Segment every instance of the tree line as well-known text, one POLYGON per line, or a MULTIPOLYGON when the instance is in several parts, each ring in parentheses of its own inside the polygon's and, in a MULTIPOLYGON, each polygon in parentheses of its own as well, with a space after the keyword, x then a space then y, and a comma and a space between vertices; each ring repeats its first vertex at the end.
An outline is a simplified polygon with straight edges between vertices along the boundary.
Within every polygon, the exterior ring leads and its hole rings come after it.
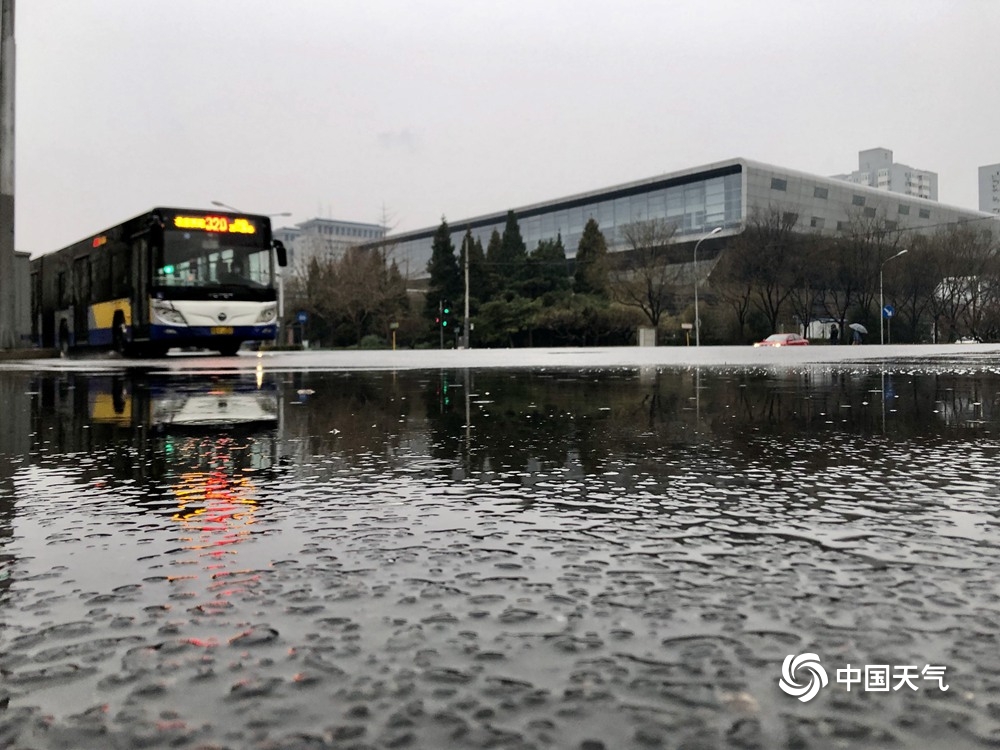
POLYGON ((794 231, 794 216, 772 208, 754 211, 748 218, 744 231, 730 240, 713 269, 709 286, 718 307, 726 309, 728 327, 723 336, 738 341, 783 329, 804 331, 812 320, 835 321, 842 336, 849 323, 860 323, 871 331, 878 330, 883 305, 892 307, 892 338, 898 342, 948 342, 967 337, 988 341, 1000 340, 1000 246, 989 222, 973 221, 945 225, 930 233, 911 231, 879 215, 850 214, 836 237, 794 231))
POLYGON ((772 207, 752 211, 740 233, 706 246, 696 266, 689 245, 677 243, 676 225, 661 219, 639 220, 618 229, 619 246, 612 253, 596 220, 588 220, 573 258, 568 258, 561 236, 541 241, 529 252, 513 211, 508 212, 503 231, 493 230, 485 248, 468 228, 457 249, 444 217, 433 238, 424 299, 408 296, 405 281, 393 259, 390 239, 378 247, 354 248, 339 256, 315 256, 285 290, 291 305, 309 313, 305 336, 327 346, 385 346, 394 330, 399 346, 461 346, 467 266, 472 347, 634 344, 639 326, 655 327, 660 343, 685 343, 682 324, 693 322, 694 284, 699 283, 701 338, 707 343, 746 343, 778 331, 807 332, 811 321, 835 322, 842 336, 851 322, 877 331, 882 301, 893 306, 892 339, 898 342, 943 342, 965 337, 1000 341, 1000 249, 992 233, 979 222, 950 225, 930 234, 909 231, 878 215, 851 214, 836 236, 796 231, 797 216, 772 207))

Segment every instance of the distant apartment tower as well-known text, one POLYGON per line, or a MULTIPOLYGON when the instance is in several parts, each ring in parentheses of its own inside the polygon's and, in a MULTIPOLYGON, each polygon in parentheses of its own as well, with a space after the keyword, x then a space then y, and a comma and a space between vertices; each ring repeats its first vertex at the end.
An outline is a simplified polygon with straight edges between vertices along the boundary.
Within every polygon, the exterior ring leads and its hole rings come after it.
POLYGON ((1000 214, 1000 164, 979 167, 979 211, 1000 214))
POLYGON ((878 189, 938 201, 938 177, 936 173, 893 162, 893 152, 885 147, 859 151, 859 169, 849 174, 835 175, 834 178, 878 189))
POLYGON ((351 247, 367 243, 377 242, 385 236, 386 230, 381 225, 320 218, 314 218, 297 224, 293 227, 281 227, 273 230, 273 237, 284 244, 288 252, 288 264, 293 271, 304 271, 312 258, 339 258, 351 247))

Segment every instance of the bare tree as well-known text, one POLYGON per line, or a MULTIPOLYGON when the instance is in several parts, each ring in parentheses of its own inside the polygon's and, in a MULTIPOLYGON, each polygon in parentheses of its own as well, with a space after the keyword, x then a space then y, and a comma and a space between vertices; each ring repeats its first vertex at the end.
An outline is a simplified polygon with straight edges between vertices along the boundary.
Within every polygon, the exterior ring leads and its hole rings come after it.
POLYGON ((405 314, 409 306, 404 279, 393 261, 385 263, 379 247, 351 247, 340 258, 331 252, 311 257, 308 267, 294 274, 285 291, 298 307, 308 312, 313 336, 321 341, 348 337, 358 341, 367 334, 376 333, 386 338, 390 332, 390 323, 399 321, 405 314))
MULTIPOLYGON (((849 213, 844 239, 848 246, 850 261, 857 278, 857 306, 866 313, 870 314, 876 306, 879 292, 879 278, 883 263, 902 249, 902 233, 893 222, 888 221, 884 212, 877 213, 871 208, 867 214, 862 210, 849 213)), ((881 310, 877 310, 877 315, 881 315, 881 310)))
POLYGON ((793 231, 798 216, 780 210, 776 205, 765 209, 755 208, 747 218, 744 231, 740 237, 748 256, 747 268, 753 286, 752 303, 767 319, 771 331, 777 331, 781 312, 791 292, 791 273, 789 265, 797 250, 798 239, 793 231))
POLYGON ((996 249, 989 232, 982 232, 966 227, 958 227, 933 236, 930 241, 932 266, 928 269, 937 282, 929 304, 934 323, 934 338, 936 342, 942 334, 948 340, 954 340, 963 334, 981 337, 989 334, 985 331, 994 315, 993 309, 999 304, 997 286, 999 269, 996 249))
POLYGON ((633 222, 622 227, 621 232, 626 248, 613 259, 613 269, 609 275, 609 287, 613 299, 623 305, 640 309, 652 326, 656 327, 665 313, 674 306, 677 289, 685 267, 673 243, 676 232, 676 225, 663 219, 652 219, 633 222))
POLYGON ((806 236, 797 243, 798 251, 789 259, 787 280, 788 286, 788 302, 801 327, 800 334, 806 337, 809 325, 823 296, 823 278, 818 261, 822 254, 825 242, 818 236, 806 236))
POLYGON ((940 279, 935 276, 936 261, 935 252, 929 237, 919 234, 908 234, 904 240, 909 253, 884 267, 884 285, 887 303, 894 301, 897 315, 892 322, 892 337, 915 342, 922 340, 932 330, 930 320, 934 293, 940 279))
POLYGON ((368 244, 365 247, 376 247, 382 259, 383 264, 387 265, 396 260, 395 255, 398 243, 395 239, 390 236, 392 231, 396 228, 397 224, 394 214, 383 204, 379 218, 378 223, 382 230, 382 235, 377 242, 368 244))
POLYGON ((713 271, 711 279, 711 287, 717 299, 732 311, 737 325, 739 340, 744 341, 751 308, 751 301, 754 287, 750 272, 750 252, 742 234, 732 239, 723 251, 713 271))

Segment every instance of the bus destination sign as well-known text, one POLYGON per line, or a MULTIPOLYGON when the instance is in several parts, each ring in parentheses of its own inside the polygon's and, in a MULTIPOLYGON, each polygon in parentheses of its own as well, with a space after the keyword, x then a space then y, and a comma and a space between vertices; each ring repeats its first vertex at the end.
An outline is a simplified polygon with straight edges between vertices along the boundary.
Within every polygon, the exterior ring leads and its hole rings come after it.
POLYGON ((201 215, 197 216, 179 215, 174 217, 174 227, 181 229, 186 229, 210 232, 252 234, 256 232, 254 224, 246 218, 231 218, 215 215, 201 215))

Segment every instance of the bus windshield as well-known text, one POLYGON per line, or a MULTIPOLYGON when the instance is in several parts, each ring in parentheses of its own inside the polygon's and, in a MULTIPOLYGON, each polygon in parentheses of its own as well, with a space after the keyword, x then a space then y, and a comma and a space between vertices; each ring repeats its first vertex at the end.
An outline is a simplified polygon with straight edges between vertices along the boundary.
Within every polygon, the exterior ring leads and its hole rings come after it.
POLYGON ((249 235, 171 230, 164 231, 164 246, 154 259, 152 282, 154 286, 177 287, 240 286, 255 288, 271 287, 274 282, 270 247, 261 247, 259 238, 249 235))

